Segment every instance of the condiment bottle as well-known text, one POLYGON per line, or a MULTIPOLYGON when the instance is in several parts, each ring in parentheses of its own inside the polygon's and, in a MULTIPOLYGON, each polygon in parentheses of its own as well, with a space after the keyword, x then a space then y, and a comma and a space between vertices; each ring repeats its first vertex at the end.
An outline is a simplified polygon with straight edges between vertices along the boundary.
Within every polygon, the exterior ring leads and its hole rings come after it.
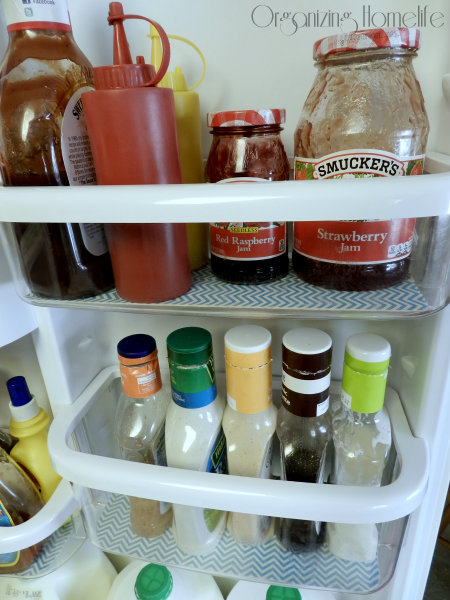
MULTIPOLYGON (((356 334, 347 339, 343 369, 341 399, 341 410, 336 410, 333 419, 333 436, 335 451, 335 463, 333 483, 344 485, 367 486, 380 486, 391 445, 391 431, 389 415, 383 406, 391 351, 389 342, 381 336, 374 334, 356 334)), ((367 562, 375 559, 377 554, 378 532, 375 524, 350 524, 328 523, 327 540, 331 553, 346 560, 367 562)))
MULTIPOLYGON (((211 183, 260 182, 288 180, 290 171, 289 162, 281 138, 282 125, 285 121, 285 109, 262 109, 260 110, 244 110, 207 113, 207 125, 212 128, 213 141, 210 148, 205 171, 207 181, 211 183)), ((215 275, 226 281, 233 283, 254 284, 277 279, 287 274, 288 268, 287 233, 285 222, 252 222, 210 223, 210 235, 211 268, 215 275)))
POLYGON ((6 384, 11 400, 9 406, 11 417, 9 428, 11 435, 18 440, 12 449, 10 454, 33 479, 41 494, 45 503, 49 500, 61 480, 60 476, 53 468, 48 450, 47 439, 50 419, 48 414, 38 404, 35 398, 30 393, 26 380, 23 376, 16 376, 9 379, 6 384))
MULTIPOLYGON (((58 186, 95 184, 95 175, 85 123, 81 96, 84 91, 93 89, 92 66, 74 41, 66 0, 56 0, 50 3, 33 3, 32 7, 19 0, 1 0, 8 28, 9 44, 0 69, 0 168, 4 186, 58 186)), ((98 294, 115 287, 103 226, 98 224, 50 223, 15 223, 14 229, 23 275, 31 292, 52 299, 71 299, 98 294)))
MULTIPOLYGON (((172 392, 172 401, 169 406, 166 419, 166 449, 168 466, 201 471, 222 473, 226 471, 226 450, 222 422, 225 401, 217 392, 211 334, 207 330, 197 327, 185 327, 174 331, 167 338, 168 357, 172 392)), ((174 533, 177 544, 181 549, 190 554, 202 554, 214 550, 225 528, 226 513, 218 510, 193 507, 174 504, 174 533)))
MULTIPOLYGON (((270 478, 271 474, 273 436, 275 432, 278 411, 272 402, 272 378, 271 333, 262 326, 244 325, 229 329, 225 335, 225 348, 227 401, 222 424, 226 439, 228 474, 251 477, 270 478)), ((273 533, 273 518, 264 516, 233 512, 228 515, 228 530, 238 542, 249 545, 258 545, 265 542, 273 533)))
MULTIPOLYGON (((282 404, 278 413, 277 432, 280 442, 282 479, 318 484, 327 483, 332 434, 329 413, 329 394, 332 348, 332 340, 328 334, 318 329, 310 328, 300 328, 291 330, 284 334, 282 342, 282 404)), ((278 533, 281 544, 287 549, 293 552, 307 552, 317 549, 325 539, 326 523, 301 520, 281 519, 278 533)))
MULTIPOLYGON (((162 80, 158 83, 158 87, 166 87, 172 89, 174 93, 175 110, 177 129, 178 146, 182 179, 183 184, 204 183, 200 104, 199 95, 193 90, 201 84, 205 74, 206 67, 203 55, 197 46, 192 42, 184 37, 173 35, 168 35, 169 39, 179 40, 193 47, 202 59, 203 71, 201 78, 193 85, 188 87, 182 69, 178 66, 172 71, 167 71, 162 80)), ((186 226, 190 266, 191 270, 197 270, 208 263, 208 223, 188 223, 186 226)), ((151 62, 157 69, 161 63, 161 45, 159 35, 155 27, 151 25, 152 53, 151 62)))
MULTIPOLYGON (((44 505, 37 489, 31 480, 21 468, 4 450, 0 447, 0 527, 7 527, 17 525, 27 520, 36 514, 44 505)), ((30 565, 40 548, 41 544, 36 544, 32 546, 19 551, 0 555, 0 574, 7 573, 19 573, 30 565)))
MULTIPOLYGON (((314 58, 319 71, 304 105, 295 134, 295 180, 366 177, 385 177, 421 174, 429 128, 423 97, 412 64, 420 45, 421 36, 419 30, 403 28, 380 28, 333 36, 317 41, 314 46, 314 58)), ((380 219, 368 221, 342 221, 294 222, 294 247, 292 257, 293 266, 300 277, 309 283, 342 290, 366 290, 387 287, 400 282, 408 275, 415 221, 411 219, 380 219)), ((361 203, 365 202, 364 190, 361 186, 361 203)))
MULTIPOLYGON (((154 338, 146 334, 134 334, 121 339, 117 346, 121 374, 122 390, 115 413, 115 434, 123 458, 131 461, 166 466, 165 437, 165 419, 169 398, 162 386, 156 343, 154 338)), ((130 497, 130 522, 135 533, 140 536, 153 538, 162 534, 172 523, 172 510, 169 504, 150 499, 130 497)))
MULTIPOLYGON (((82 95, 98 183, 102 185, 170 184, 182 183, 178 152, 173 90, 156 87, 169 65, 170 47, 165 31, 156 23, 138 15, 124 15, 121 2, 111 2, 108 21, 114 28, 114 65, 94 68, 95 90, 82 95), (160 68, 156 74, 153 66, 145 64, 143 57, 137 57, 137 64, 133 64, 122 21, 130 18, 139 18, 153 23, 159 32, 163 43, 163 58, 160 68)), ((107 224, 106 229, 117 292, 120 297, 131 302, 150 303, 168 300, 181 295, 189 289, 191 282, 185 225, 181 223, 171 224, 144 223, 140 224, 107 224)))

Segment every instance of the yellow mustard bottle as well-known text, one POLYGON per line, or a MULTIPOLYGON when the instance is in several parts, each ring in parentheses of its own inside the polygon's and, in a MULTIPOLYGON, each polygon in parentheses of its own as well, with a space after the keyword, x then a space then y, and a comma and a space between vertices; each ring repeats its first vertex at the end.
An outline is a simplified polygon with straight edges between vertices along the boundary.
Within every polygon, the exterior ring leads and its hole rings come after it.
POLYGON ((11 457, 31 476, 39 490, 44 502, 48 501, 61 480, 60 476, 54 471, 48 451, 47 440, 49 421, 49 415, 37 403, 36 399, 31 394, 24 376, 17 376, 7 380, 7 386, 11 401, 9 405, 11 415, 10 426, 10 433, 18 440, 10 452, 11 457))
MULTIPOLYGON (((175 107, 179 153, 182 177, 182 183, 187 184, 204 182, 204 175, 201 134, 201 119, 199 95, 193 91, 202 81, 206 70, 204 58, 197 46, 185 38, 173 35, 168 35, 169 39, 173 39, 185 42, 194 48, 201 57, 203 64, 203 73, 200 79, 195 85, 188 87, 181 67, 177 66, 174 71, 168 71, 157 86, 171 88, 174 93, 175 107)), ((204 266, 208 260, 208 223, 187 223, 187 232, 190 270, 196 270, 204 266)), ((150 36, 152 40, 151 62, 157 71, 161 61, 161 45, 159 35, 156 29, 152 24, 150 36)))

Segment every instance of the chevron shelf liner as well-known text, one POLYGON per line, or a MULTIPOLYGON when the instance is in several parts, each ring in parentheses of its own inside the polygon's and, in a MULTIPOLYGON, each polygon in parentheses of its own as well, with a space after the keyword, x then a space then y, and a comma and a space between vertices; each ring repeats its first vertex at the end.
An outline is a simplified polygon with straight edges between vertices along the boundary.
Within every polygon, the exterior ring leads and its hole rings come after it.
POLYGON ((51 572, 68 560, 81 545, 85 541, 85 537, 81 537, 75 533, 75 530, 72 519, 43 541, 42 545, 35 559, 28 568, 16 575, 25 578, 32 578, 45 575, 51 572))
POLYGON ((153 539, 136 536, 129 523, 129 501, 125 495, 112 494, 98 519, 95 542, 104 550, 118 554, 123 554, 144 560, 201 571, 217 575, 298 586, 322 588, 363 593, 367 593, 380 587, 384 582, 380 581, 380 572, 377 559, 370 563, 357 563, 338 559, 331 554, 326 547, 315 553, 295 554, 286 551, 280 544, 275 536, 263 545, 256 547, 244 546, 235 542, 226 530, 215 549, 210 553, 200 556, 187 555, 176 544, 171 528, 161 536, 153 539))
POLYGON ((32 303, 53 306, 62 306, 82 308, 102 308, 125 310, 129 308, 167 312, 182 312, 183 307, 191 309, 225 311, 229 309, 237 309, 271 313, 299 311, 336 311, 349 312, 360 311, 364 313, 391 313, 404 315, 421 313, 430 309, 413 280, 407 280, 386 290, 358 292, 345 292, 325 289, 302 282, 293 271, 280 280, 259 285, 237 285, 224 282, 213 275, 209 268, 206 267, 192 273, 192 287, 186 294, 172 300, 155 304, 139 304, 126 301, 120 298, 115 290, 90 298, 68 301, 53 301, 31 294, 26 298, 32 303))

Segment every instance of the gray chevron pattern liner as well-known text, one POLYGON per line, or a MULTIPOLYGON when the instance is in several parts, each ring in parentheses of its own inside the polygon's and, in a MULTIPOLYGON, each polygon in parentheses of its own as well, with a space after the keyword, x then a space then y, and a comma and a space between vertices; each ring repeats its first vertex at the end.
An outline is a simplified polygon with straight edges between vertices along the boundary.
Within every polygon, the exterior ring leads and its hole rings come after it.
POLYGON ((357 563, 336 559, 325 547, 318 552, 298 555, 288 552, 280 545, 275 536, 261 547, 247 547, 236 543, 228 532, 225 532, 215 550, 208 554, 201 556, 187 555, 177 547, 171 528, 158 538, 152 539, 139 537, 134 534, 129 524, 129 508, 128 497, 121 495, 111 495, 110 500, 104 509, 97 523, 97 543, 103 549, 113 553, 126 554, 140 559, 217 574, 253 580, 263 580, 298 586, 325 588, 363 593, 372 591, 380 586, 380 574, 377 561, 370 563, 357 563))
MULTIPOLYGON (((392 312, 404 313, 422 311, 429 307, 413 280, 407 280, 391 288, 379 291, 353 292, 341 292, 325 289, 304 283, 292 271, 284 279, 255 286, 236 285, 223 282, 214 276, 208 267, 192 273, 192 286, 188 293, 169 301, 160 303, 157 306, 208 308, 235 308, 259 310, 312 310, 321 311, 332 310, 392 312)), ((69 301, 70 305, 78 305, 84 308, 97 305, 113 304, 125 307, 134 305, 119 297, 114 289, 113 291, 91 298, 69 301)), ((47 303, 37 296, 30 295, 29 299, 37 303, 47 303)))
POLYGON ((65 524, 50 536, 44 540, 41 548, 35 559, 29 567, 20 573, 20 577, 31 578, 44 575, 51 572, 56 568, 63 564, 81 545, 85 539, 76 534, 72 520, 65 524))

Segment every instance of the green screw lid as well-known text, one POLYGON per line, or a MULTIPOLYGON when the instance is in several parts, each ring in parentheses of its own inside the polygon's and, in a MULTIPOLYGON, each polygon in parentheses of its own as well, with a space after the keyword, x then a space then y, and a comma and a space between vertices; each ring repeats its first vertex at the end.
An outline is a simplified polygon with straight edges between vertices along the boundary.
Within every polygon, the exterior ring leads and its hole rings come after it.
POLYGON ((299 590, 295 588, 280 586, 271 585, 268 589, 266 595, 266 600, 301 600, 301 595, 299 590))
POLYGON ((185 327, 176 330, 169 334, 167 341, 168 356, 169 360, 175 363, 185 365, 196 365, 206 363, 212 355, 212 338, 210 332, 205 329, 198 327, 185 327))
POLYGON ((148 564, 139 573, 137 577, 134 590, 137 600, 166 600, 170 596, 173 585, 173 581, 171 573, 165 566, 154 564, 148 564))

